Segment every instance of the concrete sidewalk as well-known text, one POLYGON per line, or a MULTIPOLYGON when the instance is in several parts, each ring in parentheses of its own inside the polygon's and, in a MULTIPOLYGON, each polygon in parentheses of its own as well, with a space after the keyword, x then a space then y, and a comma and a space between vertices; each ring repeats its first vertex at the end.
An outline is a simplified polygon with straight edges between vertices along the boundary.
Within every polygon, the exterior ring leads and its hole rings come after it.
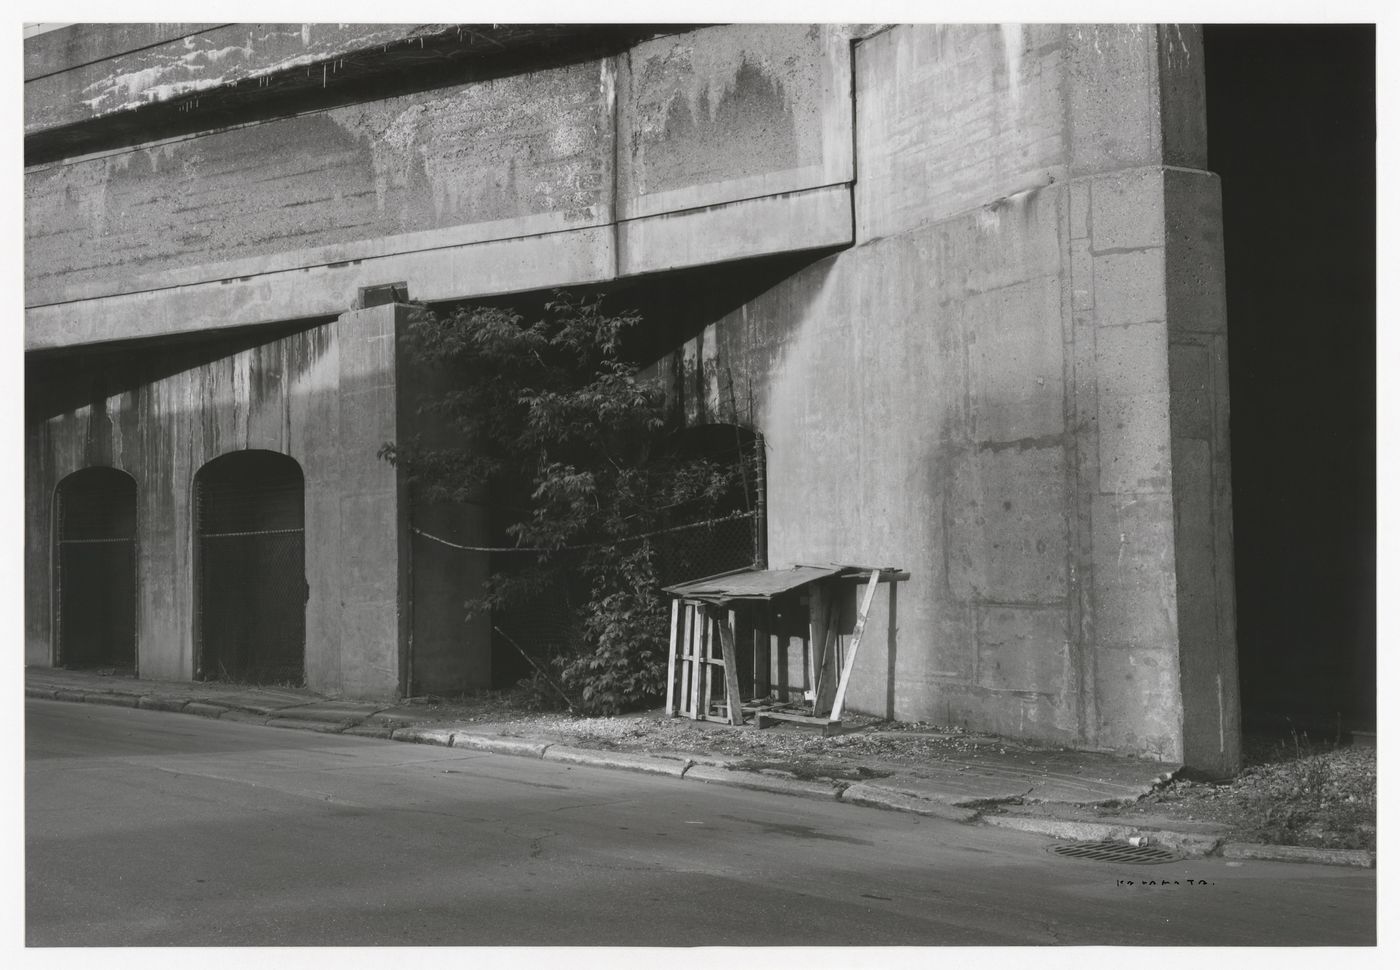
MULTIPOLYGON (((1374 854, 1352 850, 1314 850, 1283 846, 1226 846, 1226 826, 1149 816, 1099 817, 1092 806, 1136 801, 1180 766, 1089 752, 1033 749, 1012 743, 980 745, 963 757, 942 757, 913 766, 863 757, 850 778, 801 778, 793 772, 754 764, 758 760, 690 751, 635 751, 589 747, 586 740, 508 721, 456 721, 415 704, 359 702, 324 697, 305 689, 245 687, 207 682, 166 682, 135 679, 128 675, 43 668, 26 668, 26 697, 134 707, 265 724, 269 726, 453 746, 588 766, 666 774, 693 781, 847 802, 857 805, 1036 832, 1062 839, 1121 840, 1136 838, 1174 848, 1190 857, 1234 851, 1236 858, 1307 859, 1335 864, 1374 866, 1374 854)), ((840 762, 839 751, 826 760, 840 762)))

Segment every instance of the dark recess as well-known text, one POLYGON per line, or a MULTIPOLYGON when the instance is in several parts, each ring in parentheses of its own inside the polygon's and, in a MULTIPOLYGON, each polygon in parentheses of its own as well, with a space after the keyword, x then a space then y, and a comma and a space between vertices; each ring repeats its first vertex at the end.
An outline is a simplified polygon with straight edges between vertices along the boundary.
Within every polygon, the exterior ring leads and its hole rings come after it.
POLYGON ((1329 736, 1339 728, 1372 729, 1375 721, 1375 208, 1375 31, 1371 25, 1222 25, 1205 27, 1209 167, 1222 178, 1228 310, 1238 636, 1243 714, 1247 730, 1298 729, 1329 736))
MULTIPOLYGON (((626 340, 624 355, 642 366, 658 361, 704 330, 705 326, 749 303, 794 274, 831 255, 831 248, 728 262, 720 265, 653 274, 591 286, 569 288, 577 295, 601 295, 607 313, 637 312, 642 321, 626 340)), ((752 522, 738 518, 704 534, 703 541, 690 536, 661 550, 666 581, 695 577, 694 569, 712 573, 751 564, 763 555, 765 535, 752 535, 752 522)), ((588 592, 579 588, 544 597, 526 608, 495 615, 492 622, 533 655, 544 657, 562 648, 568 637, 566 601, 577 601, 588 592)), ((741 453, 751 459, 756 443, 754 430, 718 422, 719 416, 704 417, 702 426, 688 430, 677 400, 672 441, 681 450, 737 458, 741 453)), ((538 291, 432 305, 443 316, 462 305, 494 306, 517 311, 527 322, 538 318, 553 291, 538 291)), ((530 675, 530 666, 514 645, 493 633, 492 687, 505 688, 530 675)), ((730 495, 720 514, 748 510, 756 495, 730 495)), ((499 519, 491 529, 492 545, 507 546, 512 542, 499 519)), ((516 557, 501 553, 492 556, 491 571, 509 571, 516 557)), ((748 401, 735 401, 735 410, 747 421, 748 401)), ((496 496, 495 502, 508 506, 506 497, 496 496)), ((756 491, 759 482, 748 482, 756 491)), ((674 380, 675 374, 660 376, 674 380)))

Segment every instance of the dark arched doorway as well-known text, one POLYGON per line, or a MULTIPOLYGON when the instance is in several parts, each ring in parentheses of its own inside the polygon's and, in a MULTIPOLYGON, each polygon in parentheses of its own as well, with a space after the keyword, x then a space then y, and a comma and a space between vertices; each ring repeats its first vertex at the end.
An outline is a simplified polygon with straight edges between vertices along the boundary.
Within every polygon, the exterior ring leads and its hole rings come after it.
POLYGON ((136 483, 129 475, 114 468, 83 469, 64 478, 56 488, 55 515, 56 554, 55 559, 55 662, 63 667, 136 667, 136 483))
POLYGON ((287 456, 267 451, 244 451, 215 458, 200 469, 195 478, 196 581, 196 676, 202 679, 235 681, 244 683, 301 685, 304 680, 305 605, 308 593, 304 572, 304 479, 299 465, 287 456))

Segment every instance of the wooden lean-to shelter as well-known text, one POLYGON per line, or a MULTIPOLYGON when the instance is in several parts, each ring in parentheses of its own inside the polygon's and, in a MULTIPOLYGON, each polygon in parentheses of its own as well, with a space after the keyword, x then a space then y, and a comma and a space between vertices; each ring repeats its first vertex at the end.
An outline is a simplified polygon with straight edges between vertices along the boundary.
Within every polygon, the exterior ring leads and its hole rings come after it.
POLYGON ((833 730, 839 728, 847 692, 878 585, 906 580, 909 574, 896 568, 832 564, 823 566, 799 565, 783 569, 742 569, 666 587, 672 602, 666 709, 669 716, 685 716, 695 720, 720 719, 741 726, 750 713, 757 728, 776 721, 794 721, 833 730), (841 636, 843 604, 855 592, 859 603, 848 638, 841 636))

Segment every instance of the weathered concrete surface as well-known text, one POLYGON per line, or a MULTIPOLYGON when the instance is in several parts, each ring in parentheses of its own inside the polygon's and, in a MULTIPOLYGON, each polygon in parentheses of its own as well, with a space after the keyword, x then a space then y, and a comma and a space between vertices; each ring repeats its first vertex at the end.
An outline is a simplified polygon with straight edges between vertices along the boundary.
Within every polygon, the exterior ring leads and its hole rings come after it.
POLYGON ((327 60, 368 47, 402 43, 441 29, 438 25, 305 23, 293 24, 78 24, 25 41, 25 130, 26 134, 196 93, 327 60))
POLYGON ((387 237, 400 237, 389 253, 552 232, 610 221, 612 182, 611 61, 605 60, 312 113, 31 169, 26 176, 26 299, 33 305, 381 256, 387 237))
POLYGON ((339 314, 356 287, 406 280, 415 299, 444 300, 598 282, 621 276, 851 242, 848 183, 853 179, 849 36, 843 27, 714 27, 643 44, 630 54, 216 131, 31 168, 26 175, 26 347, 39 349, 339 314))
POLYGON ((1223 848, 1223 855, 1228 859, 1288 862, 1304 862, 1372 869, 1376 868, 1376 853, 1367 850, 1345 849, 1333 849, 1248 843, 1228 843, 1223 848))
POLYGON ((26 309, 25 349, 34 350, 100 343, 117 339, 158 337, 241 327, 338 314, 352 303, 356 288, 406 280, 412 299, 435 301, 600 282, 615 276, 614 233, 610 226, 426 250, 235 277, 26 309))
POLYGON ((975 809, 958 807, 949 803, 921 797, 885 786, 867 783, 855 783, 843 790, 840 795, 841 801, 865 806, 966 822, 975 820, 979 814, 975 809))
POLYGON ((686 773, 689 764, 687 760, 665 758, 644 754, 578 748, 553 743, 545 749, 541 756, 544 760, 583 766, 609 768, 669 776, 679 778, 686 773))
POLYGON ((786 251, 844 246, 852 242, 851 193, 846 185, 838 185, 785 194, 767 196, 624 221, 617 224, 617 276, 627 276, 704 265, 769 254, 779 249, 786 251))
MULTIPOLYGON (((192 253, 156 257, 165 290, 109 294, 123 254, 95 253, 94 228, 121 218, 114 158, 87 159, 70 206, 57 182, 36 196, 28 219, 62 258, 31 262, 31 289, 73 257, 59 286, 100 299, 30 307, 29 347, 296 317, 344 305, 352 285, 408 279, 413 298, 449 299, 589 281, 844 241, 838 227, 849 212, 855 245, 715 311, 674 307, 690 339, 657 368, 674 376, 678 410, 693 422, 726 421, 762 431, 768 452, 769 560, 896 563, 913 577, 878 594, 847 703, 853 708, 1230 771, 1237 764, 1238 726, 1229 545, 1229 474, 1218 191, 1203 165, 1199 31, 1137 26, 984 27, 912 25, 872 34, 847 59, 843 28, 712 28, 642 45, 623 58, 500 81, 522 157, 548 154, 527 191, 489 191, 510 151, 479 168, 468 150, 486 140, 492 118, 463 118, 468 137, 412 113, 444 92, 328 112, 288 122, 288 133, 307 132, 358 219, 317 222, 336 197, 304 155, 283 156, 256 128, 132 151, 196 160, 198 143, 228 140, 207 190, 228 194, 249 175, 235 153, 263 145, 282 210, 257 239, 193 240, 192 253), (852 140, 862 168, 851 205, 844 205, 852 140), (840 84, 843 69, 855 84, 854 131, 840 84), (514 101, 541 91, 541 114, 514 101), (276 242, 303 226, 307 244, 276 242), (550 129, 551 104, 570 124, 550 129)), ((460 89, 451 97, 490 107, 489 84, 460 89)), ((207 189, 163 169, 189 203, 207 189)), ((786 666, 775 679, 795 682, 803 671, 786 666)))
POLYGON ((690 781, 698 781, 730 787, 825 800, 832 800, 838 797, 841 789, 830 784, 817 781, 806 781, 783 777, 703 765, 695 765, 685 771, 684 778, 690 781))
POLYGON ((1179 632, 1181 656, 1185 759, 1192 765, 1231 775, 1240 764, 1240 709, 1235 607, 1228 367, 1219 180, 1208 173, 1169 171, 1163 176, 1167 218, 1165 248, 1171 396, 1171 428, 1179 632))
POLYGON ((1067 42, 1061 26, 1009 25, 1002 28, 973 25, 949 25, 938 29, 898 27, 858 43, 855 66, 859 123, 856 130, 860 175, 855 188, 858 237, 868 240, 904 231, 1064 177, 1066 162, 1064 57, 1067 42))
POLYGON ((394 435, 394 334, 396 307, 388 306, 349 314, 336 321, 103 395, 71 409, 30 415, 26 446, 26 661, 45 666, 52 658, 52 601, 48 570, 54 489, 63 477, 81 468, 106 464, 131 474, 138 484, 138 664, 144 676, 188 680, 194 674, 193 485, 195 473, 205 462, 229 452, 261 448, 292 456, 305 475, 305 561, 310 593, 306 609, 306 683, 318 690, 370 696, 392 695, 399 682, 397 481, 393 469, 375 457, 378 447, 394 435))
POLYGON ((1054 814, 1046 814, 1034 807, 1026 809, 1011 807, 1000 812, 984 815, 983 822, 996 827, 1043 834, 1062 839, 1090 841, 1125 841, 1134 838, 1176 850, 1188 857, 1198 858, 1212 854, 1218 849, 1228 828, 1208 823, 1183 822, 1173 819, 1146 816, 1133 818, 1127 822, 1102 820, 1086 813, 1077 818, 1058 807, 1054 814))
POLYGON ((29 81, 78 68, 84 65, 113 58, 132 51, 163 45, 187 36, 227 26, 213 23, 131 23, 83 24, 75 23, 58 30, 52 30, 26 38, 23 47, 24 80, 29 81))
POLYGON ((619 73, 619 122, 618 207, 621 218, 629 219, 852 181, 849 29, 839 25, 741 24, 716 27, 638 44, 623 58, 619 73))
POLYGON ((753 427, 766 437, 770 563, 841 561, 897 564, 911 571, 911 581, 878 595, 847 701, 856 710, 1125 752, 1227 773, 1238 766, 1238 714, 1228 556, 1228 457, 1218 214, 1208 173, 1165 170, 1165 160, 1200 162, 1200 131, 1163 132, 1164 119, 1192 119, 1200 62, 1197 33, 1173 28, 900 26, 856 45, 856 248, 813 264, 705 328, 673 356, 679 412, 753 427))

